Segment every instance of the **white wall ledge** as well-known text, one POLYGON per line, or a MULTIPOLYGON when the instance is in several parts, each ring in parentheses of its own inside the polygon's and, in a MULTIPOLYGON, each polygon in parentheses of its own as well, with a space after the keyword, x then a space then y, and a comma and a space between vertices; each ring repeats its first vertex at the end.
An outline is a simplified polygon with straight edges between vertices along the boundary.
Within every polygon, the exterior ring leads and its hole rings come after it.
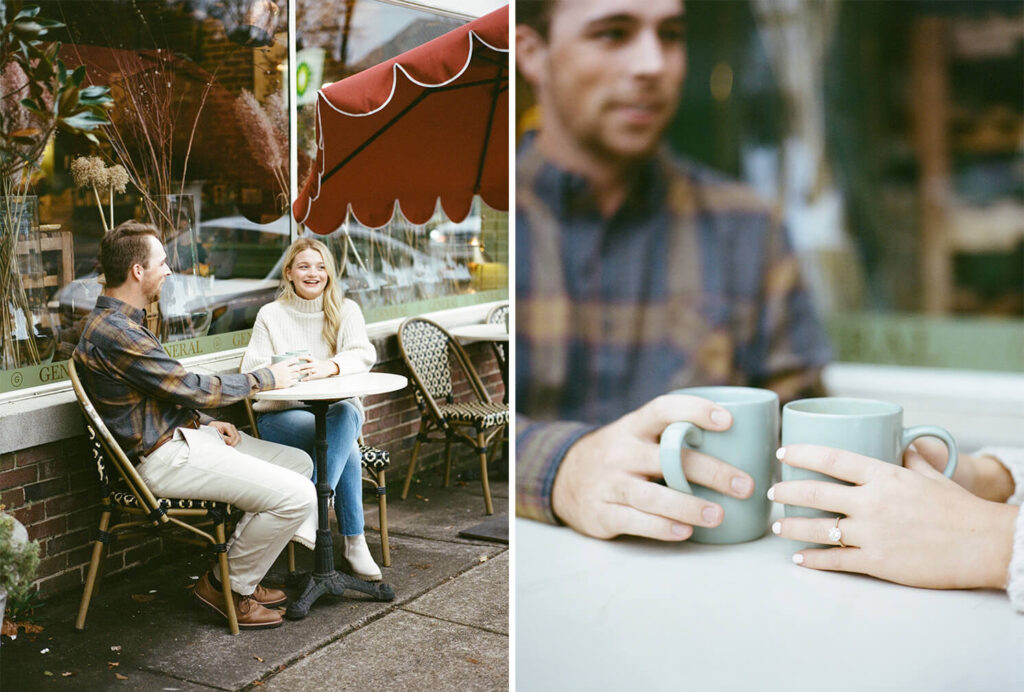
MULTIPOLYGON (((12 392, 0 395, 0 453, 7 453, 69 438, 82 434, 84 430, 70 382, 64 381, 38 387, 22 392, 12 392)), ((236 371, 245 349, 238 348, 210 354, 183 358, 182 363, 188 370, 209 374, 215 374, 236 371)), ((446 328, 481 322, 492 307, 506 301, 496 301, 423 314, 446 328)), ((404 317, 370 324, 367 329, 371 340, 394 336, 404 317)))
POLYGON ((1024 373, 975 371, 846 363, 836 363, 826 367, 823 376, 826 389, 830 395, 883 399, 894 402, 904 407, 904 425, 932 424, 946 428, 957 440, 963 451, 968 452, 986 445, 1024 446, 1024 373))

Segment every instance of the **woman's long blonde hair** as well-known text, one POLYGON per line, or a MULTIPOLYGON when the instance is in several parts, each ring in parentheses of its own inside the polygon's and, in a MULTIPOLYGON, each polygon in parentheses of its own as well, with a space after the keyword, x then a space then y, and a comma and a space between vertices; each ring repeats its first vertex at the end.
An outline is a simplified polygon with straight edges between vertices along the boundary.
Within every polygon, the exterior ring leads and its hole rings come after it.
POLYGON ((301 237, 291 244, 284 257, 281 283, 278 294, 278 299, 293 299, 298 297, 291 282, 286 277, 285 270, 290 270, 297 254, 309 249, 317 251, 323 259, 328 279, 323 294, 324 325, 322 335, 329 348, 331 354, 336 354, 338 333, 340 328, 343 295, 338 283, 336 266, 331 252, 323 242, 309 237, 301 237))

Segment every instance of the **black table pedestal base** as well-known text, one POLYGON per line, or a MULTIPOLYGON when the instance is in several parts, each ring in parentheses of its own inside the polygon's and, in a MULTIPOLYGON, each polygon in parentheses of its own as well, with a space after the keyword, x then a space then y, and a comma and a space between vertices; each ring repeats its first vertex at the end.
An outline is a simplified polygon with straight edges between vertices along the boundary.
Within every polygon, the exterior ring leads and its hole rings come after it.
POLYGON ((305 617, 314 603, 323 595, 341 596, 346 589, 352 589, 369 595, 377 601, 392 601, 395 597, 394 591, 389 585, 381 583, 377 584, 364 581, 340 572, 335 571, 327 574, 309 574, 302 595, 288 606, 285 615, 288 619, 301 619, 305 617))
MULTIPOLYGON (((391 601, 396 597, 393 590, 388 584, 367 582, 334 570, 333 543, 329 526, 328 509, 328 499, 332 492, 326 480, 326 458, 328 447, 326 433, 326 417, 331 400, 315 400, 307 402, 315 415, 317 484, 318 508, 318 525, 314 553, 315 565, 314 570, 306 579, 301 596, 287 607, 285 617, 292 619, 301 619, 307 616, 314 603, 323 595, 341 596, 346 589, 352 589, 369 595, 378 601, 391 601)), ((287 578, 295 579, 294 573, 287 578)))

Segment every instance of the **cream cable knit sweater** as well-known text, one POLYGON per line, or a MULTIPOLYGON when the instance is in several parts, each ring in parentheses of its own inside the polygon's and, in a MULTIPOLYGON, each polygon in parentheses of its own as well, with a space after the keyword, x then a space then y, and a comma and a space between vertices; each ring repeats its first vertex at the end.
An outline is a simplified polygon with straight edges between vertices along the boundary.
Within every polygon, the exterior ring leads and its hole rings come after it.
MULTIPOLYGON (((1016 518, 1013 541, 1013 548, 1006 589, 1009 597, 1014 606, 1019 612, 1024 613, 1024 509, 1020 509, 1016 518)), ((1005 448, 989 447, 976 451, 975 455, 987 455, 998 459, 1010 473, 1015 483, 1014 494, 1008 499, 1008 503, 1021 506, 1024 501, 1024 448, 1005 448)))
MULTIPOLYGON (((246 372, 270 365, 272 355, 306 348, 314 359, 332 359, 338 365, 340 376, 369 372, 376 361, 376 352, 368 337, 365 322, 359 306, 349 298, 342 301, 337 353, 330 353, 322 335, 324 322, 323 295, 313 300, 306 300, 299 297, 281 298, 263 306, 258 312, 249 344, 243 357, 240 370, 246 372)), ((302 402, 255 401, 253 409, 263 412, 300 407, 302 402)), ((362 405, 359 399, 353 400, 362 413, 362 405)))

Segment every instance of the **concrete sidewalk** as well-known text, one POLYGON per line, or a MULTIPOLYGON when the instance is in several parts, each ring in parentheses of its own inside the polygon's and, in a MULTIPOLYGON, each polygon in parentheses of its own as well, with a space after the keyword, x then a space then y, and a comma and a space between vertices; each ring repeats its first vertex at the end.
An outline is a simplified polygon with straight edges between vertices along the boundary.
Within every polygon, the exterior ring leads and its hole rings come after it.
MULTIPOLYGON (((210 561, 198 550, 171 549, 146 570, 108 579, 91 603, 85 633, 72 631, 81 591, 51 601, 36 613, 42 633, 20 636, 0 650, 0 681, 5 692, 45 689, 218 690, 269 689, 279 690, 424 689, 506 690, 509 684, 508 590, 509 556, 507 544, 458 537, 458 532, 487 520, 478 480, 441 489, 438 472, 428 472, 422 484, 414 485, 406 502, 397 500, 399 482, 391 478, 388 512, 393 566, 383 569, 385 582, 393 587, 397 598, 391 603, 376 603, 361 594, 348 591, 342 599, 323 597, 303 621, 286 621, 282 628, 229 635, 223 622, 194 604, 190 589, 210 561)), ((367 498, 367 538, 375 558, 380 556, 375 503, 367 498)), ((496 515, 508 515, 508 483, 491 482, 496 515)), ((312 567, 312 552, 297 549, 298 568, 312 567)), ((283 577, 283 558, 270 574, 283 577)), ((340 565, 340 539, 334 530, 335 550, 340 565)))

